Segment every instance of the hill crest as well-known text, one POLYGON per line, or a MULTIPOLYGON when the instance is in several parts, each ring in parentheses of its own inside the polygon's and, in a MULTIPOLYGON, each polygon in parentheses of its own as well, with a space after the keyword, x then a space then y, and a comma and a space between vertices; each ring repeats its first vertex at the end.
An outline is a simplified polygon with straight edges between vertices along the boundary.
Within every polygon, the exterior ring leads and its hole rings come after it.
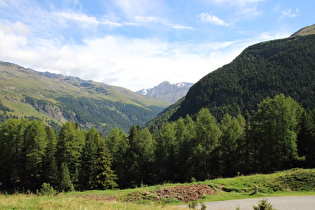
POLYGON ((290 36, 290 37, 303 36, 315 34, 315 24, 314 24, 310 26, 307 26, 299 30, 290 36))

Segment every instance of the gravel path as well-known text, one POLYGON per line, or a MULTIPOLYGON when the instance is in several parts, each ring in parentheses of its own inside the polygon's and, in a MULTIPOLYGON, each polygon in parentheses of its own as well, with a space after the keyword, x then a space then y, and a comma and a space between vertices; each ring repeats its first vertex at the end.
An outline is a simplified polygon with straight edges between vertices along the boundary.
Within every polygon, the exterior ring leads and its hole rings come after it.
MULTIPOLYGON (((266 197, 267 200, 272 204, 275 209, 280 210, 315 210, 315 196, 296 196, 292 197, 266 197)), ((253 206, 257 206, 257 203, 263 199, 265 198, 254 198, 252 199, 235 200, 225 201, 208 202, 204 204, 206 204, 208 210, 235 210, 238 206, 240 210, 253 210, 253 206)), ((200 207, 197 208, 200 209, 200 207)))

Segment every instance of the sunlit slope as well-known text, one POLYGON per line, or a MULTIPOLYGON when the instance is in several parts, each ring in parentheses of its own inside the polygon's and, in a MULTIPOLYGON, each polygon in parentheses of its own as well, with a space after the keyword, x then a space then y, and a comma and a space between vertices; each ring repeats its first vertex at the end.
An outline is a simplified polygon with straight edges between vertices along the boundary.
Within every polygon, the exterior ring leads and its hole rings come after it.
POLYGON ((127 131, 132 124, 143 124, 158 114, 158 113, 168 105, 164 102, 146 97, 126 89, 92 81, 87 81, 74 77, 69 77, 55 74, 38 72, 13 64, 4 62, 0 62, 0 108, 2 115, 40 119, 52 125, 57 125, 66 121, 72 121, 80 123, 84 126, 89 127, 93 125, 105 132, 114 127, 120 127, 127 131))

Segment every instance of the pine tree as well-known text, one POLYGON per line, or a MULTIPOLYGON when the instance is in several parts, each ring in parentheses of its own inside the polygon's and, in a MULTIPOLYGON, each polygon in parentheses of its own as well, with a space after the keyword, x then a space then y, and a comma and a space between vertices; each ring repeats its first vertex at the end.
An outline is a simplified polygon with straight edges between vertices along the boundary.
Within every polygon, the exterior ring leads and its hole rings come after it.
POLYGON ((240 146, 244 129, 243 120, 241 116, 239 116, 239 119, 236 118, 229 115, 230 114, 225 114, 222 120, 220 125, 222 133, 221 139, 220 142, 220 153, 222 162, 222 166, 223 170, 222 173, 226 176, 232 176, 237 174, 239 167, 241 156, 241 148, 240 146))
POLYGON ((47 145, 45 149, 45 153, 43 159, 43 175, 42 182, 51 184, 52 186, 56 186, 57 184, 57 175, 58 168, 57 170, 56 153, 56 149, 57 139, 56 132, 50 127, 46 127, 46 139, 47 145))
POLYGON ((298 125, 302 110, 300 105, 290 97, 285 97, 282 93, 273 99, 267 99, 260 103, 258 111, 254 114, 253 133, 255 137, 258 162, 258 164, 261 168, 262 172, 268 172, 292 167, 292 164, 299 159, 297 147, 297 141, 298 125))
POLYGON ((43 175, 43 159, 47 143, 46 140, 46 134, 45 127, 42 122, 36 120, 32 120, 24 133, 24 137, 22 157, 23 168, 19 169, 22 172, 21 177, 21 181, 25 186, 26 189, 34 190, 40 188, 41 184, 41 180, 43 175))
POLYGON ((106 147, 105 142, 95 128, 96 127, 92 127, 86 135, 86 142, 82 152, 80 172, 80 179, 79 177, 81 187, 86 190, 95 189, 103 189, 112 188, 117 185, 115 181, 116 176, 111 168, 111 163, 112 159, 110 155, 109 151, 106 147))
POLYGON ((176 173, 177 175, 176 160, 176 154, 178 150, 178 145, 176 141, 175 130, 175 124, 174 122, 170 123, 166 121, 158 131, 156 135, 156 139, 155 162, 156 169, 157 169, 155 173, 158 174, 157 179, 158 182, 169 181, 175 181, 176 173))
POLYGON ((307 109, 302 113, 300 125, 299 126, 300 130, 298 136, 298 147, 299 155, 305 158, 304 166, 308 168, 312 168, 315 167, 315 162, 314 164, 315 156, 315 113, 308 109, 307 109))
POLYGON ((219 139, 222 134, 221 130, 218 126, 217 122, 213 115, 210 113, 209 109, 203 108, 197 113, 196 125, 197 135, 196 139, 197 143, 196 152, 195 156, 201 161, 198 164, 198 168, 200 176, 199 180, 200 179, 207 179, 211 178, 211 174, 218 169, 217 163, 218 159, 217 155, 217 148, 219 143, 219 139))
POLYGON ((73 191, 74 189, 74 187, 71 180, 70 175, 69 169, 66 163, 64 162, 62 162, 60 166, 59 173, 59 190, 62 191, 68 192, 69 191, 73 191))
POLYGON ((70 173, 70 177, 72 182, 74 183, 78 181, 78 171, 80 164, 80 162, 81 154, 85 139, 84 132, 79 130, 78 125, 68 122, 62 126, 57 144, 57 151, 56 153, 58 166, 60 167, 62 162, 66 163, 70 173))
POLYGON ((127 135, 121 130, 117 128, 115 128, 110 131, 108 136, 105 139, 106 146, 109 150, 110 153, 112 157, 112 168, 117 176, 117 183, 119 187, 124 188, 128 186, 129 184, 128 177, 128 173, 129 167, 127 163, 128 163, 128 155, 130 146, 129 144, 127 135))

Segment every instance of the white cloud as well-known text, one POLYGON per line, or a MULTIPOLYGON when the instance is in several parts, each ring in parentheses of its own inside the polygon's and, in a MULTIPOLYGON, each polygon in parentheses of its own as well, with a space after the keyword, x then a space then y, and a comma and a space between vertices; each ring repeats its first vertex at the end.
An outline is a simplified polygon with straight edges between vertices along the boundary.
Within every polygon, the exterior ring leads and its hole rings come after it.
MULTIPOLYGON (((186 41, 173 43, 152 38, 143 39, 131 38, 125 36, 109 35, 106 30, 99 31, 99 26, 104 25, 116 27, 125 26, 161 26, 176 29, 194 29, 194 28, 174 23, 168 19, 160 17, 153 7, 157 1, 141 0, 130 1, 122 0, 114 1, 129 18, 124 23, 120 17, 115 18, 116 14, 108 16, 94 16, 71 10, 62 11, 50 10, 45 10, 35 6, 29 11, 21 7, 20 12, 14 13, 16 19, 21 21, 14 21, 10 22, 8 17, 6 23, 1 17, 0 30, 0 60, 11 62, 38 70, 61 73, 65 75, 77 76, 83 79, 98 81, 113 85, 123 86, 133 90, 152 87, 165 80, 175 83, 184 81, 191 82, 197 82, 200 78, 219 67, 231 61, 246 47, 251 44, 274 37, 274 35, 266 34, 256 39, 237 41, 198 43, 186 41), (81 39, 77 42, 70 40, 74 37, 63 32, 79 33, 85 31, 81 28, 94 27, 97 35, 81 39)), ((228 27, 228 23, 215 16, 203 12, 199 17, 201 21, 206 21, 228 27)), ((11 12, 15 9, 5 11, 11 12)))
POLYGON ((91 27, 91 25, 106 25, 116 27, 120 27, 128 24, 126 23, 121 23, 113 21, 110 19, 105 17, 99 18, 93 16, 89 16, 83 13, 65 12, 55 12, 54 11, 53 16, 56 16, 56 18, 60 19, 61 22, 66 21, 73 21, 77 22, 79 26, 86 28, 87 27, 91 27))
POLYGON ((57 45, 50 40, 41 40, 40 45, 36 44, 29 47, 27 36, 10 31, 5 32, 0 27, 0 52, 7 52, 0 55, 0 60, 12 62, 37 70, 61 73, 65 75, 77 76, 83 79, 89 79, 102 82, 113 85, 122 86, 134 90, 151 87, 165 80, 172 82, 179 82, 184 81, 191 82, 195 82, 208 73, 218 67, 230 61, 235 57, 239 50, 232 49, 232 43, 212 43, 199 45, 183 43, 169 43, 153 39, 134 39, 116 36, 106 36, 102 38, 94 39, 86 39, 82 45, 75 44, 57 45))
POLYGON ((218 16, 211 15, 207 13, 201 13, 201 14, 197 16, 199 17, 200 21, 204 22, 208 22, 214 24, 214 25, 225 26, 229 26, 229 24, 223 20, 217 17, 218 16))
POLYGON ((170 28, 177 29, 183 29, 194 30, 194 28, 193 27, 185 26, 177 24, 174 24, 164 19, 158 17, 148 16, 136 16, 135 19, 136 22, 142 24, 147 24, 154 23, 159 24, 170 27, 170 28))
POLYGON ((291 18, 297 17, 299 14, 299 9, 291 10, 293 9, 288 9, 284 10, 280 11, 280 12, 284 17, 291 18))
POLYGON ((75 13, 59 12, 55 12, 54 14, 58 17, 59 17, 71 20, 77 21, 82 23, 95 24, 99 24, 99 22, 95 17, 89 16, 85 14, 81 13, 75 13))

